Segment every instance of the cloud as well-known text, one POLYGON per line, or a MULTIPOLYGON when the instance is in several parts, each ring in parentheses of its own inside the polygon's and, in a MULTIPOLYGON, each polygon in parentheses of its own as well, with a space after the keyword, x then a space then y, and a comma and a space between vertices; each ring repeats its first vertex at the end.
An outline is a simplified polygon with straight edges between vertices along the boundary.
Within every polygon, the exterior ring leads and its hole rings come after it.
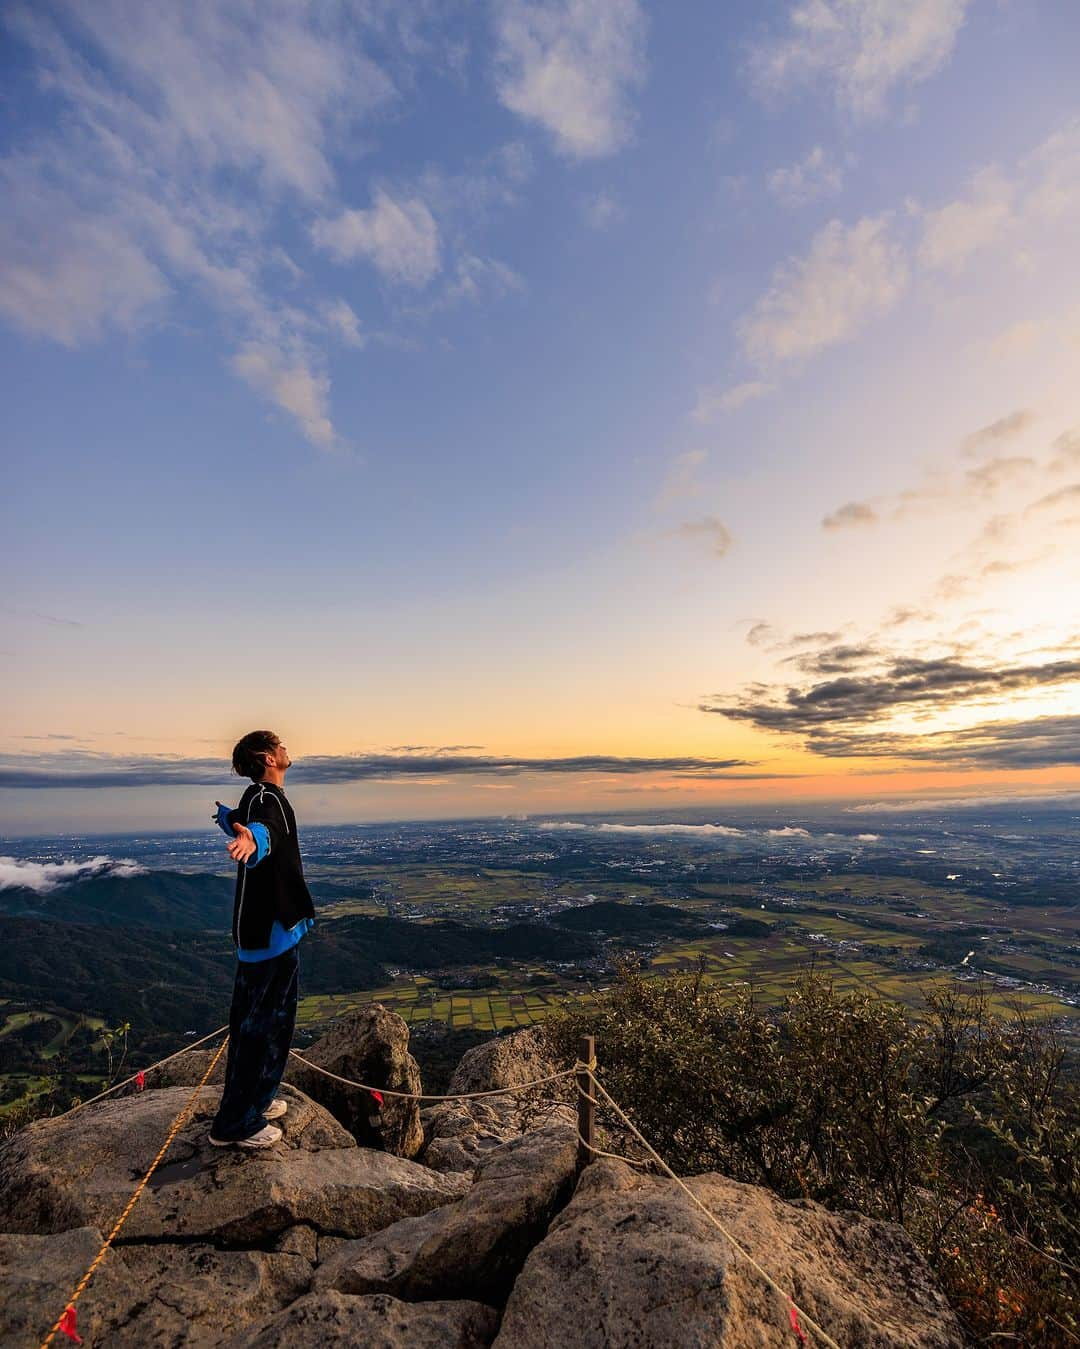
POLYGON ((971 457, 997 446, 1003 442, 1017 437, 1029 428, 1037 419, 1037 414, 1029 409, 1018 409, 967 435, 961 443, 961 450, 964 455, 971 457))
POLYGON ((836 104, 859 119, 881 114, 893 89, 925 80, 937 72, 950 56, 970 0, 915 0, 899 5, 890 0, 799 0, 789 8, 787 33, 759 44, 751 54, 750 71, 758 90, 766 94, 786 93, 819 82, 831 86, 836 104))
POLYGON ((514 292, 520 293, 527 288, 524 279, 508 265, 496 259, 468 255, 458 259, 453 278, 449 283, 442 298, 444 303, 452 303, 461 300, 476 302, 488 297, 501 297, 514 292))
POLYGON ((366 257, 388 281, 420 287, 432 279, 440 267, 438 226, 426 204, 417 197, 397 199, 381 188, 376 188, 372 208, 365 210, 346 210, 334 219, 317 219, 311 227, 312 240, 340 263, 366 257))
MULTIPOLYGON (((417 60, 443 61, 448 45, 427 32, 445 21, 431 5, 390 7, 379 2, 319 8, 283 0, 164 6, 101 0, 90 6, 9 6, 2 22, 49 105, 0 159, 0 191, 11 205, 0 221, 0 315, 26 333, 74 346, 172 321, 182 299, 185 323, 211 329, 226 348, 226 366, 295 419, 304 435, 320 448, 339 442, 331 421, 328 346, 335 341, 360 349, 366 336, 346 300, 318 294, 308 271, 280 246, 284 231, 302 247, 314 229, 337 256, 367 258, 389 279, 420 286, 439 266, 439 237, 432 212, 420 194, 377 190, 369 211, 341 210, 334 162, 357 149, 412 80, 417 60)), ((505 145, 456 187, 462 195, 504 203, 527 172, 527 153, 505 145)))
POLYGON ((706 450, 694 449, 675 456, 669 466, 656 501, 657 509, 663 509, 675 502, 696 496, 700 490, 698 474, 708 457, 706 450))
POLYGON ((989 167, 974 176, 968 197, 954 201, 937 210, 926 212, 923 218, 923 235, 917 254, 920 265, 927 268, 958 270, 972 254, 997 242, 1011 223, 1015 185, 996 167, 989 167))
POLYGON ((108 143, 117 157, 133 162, 151 161, 188 181, 193 166, 207 172, 251 173, 272 191, 284 190, 315 199, 334 183, 328 155, 329 141, 394 96, 393 81, 359 48, 355 18, 339 25, 310 23, 304 9, 280 0, 270 0, 257 7, 235 2, 201 6, 148 6, 119 0, 101 0, 93 5, 72 7, 63 17, 72 25, 66 29, 43 13, 15 9, 11 27, 32 47, 47 71, 51 90, 68 97, 99 132, 118 138, 108 143))
POLYGON ((0 313, 31 337, 50 338, 70 348, 100 339, 110 330, 131 332, 143 325, 171 291, 168 281, 138 242, 130 238, 106 216, 80 216, 72 212, 68 200, 44 181, 43 169, 30 158, 17 156, 0 163, 0 191, 7 205, 0 219, 0 313))
POLYGON ((792 664, 804 674, 821 675, 844 673, 881 657, 880 649, 869 643, 843 645, 837 644, 827 645, 815 651, 799 653, 784 658, 780 664, 792 664))
POLYGON ((812 148, 803 159, 790 166, 777 168, 767 178, 767 186, 772 195, 785 206, 796 208, 810 203, 826 195, 833 195, 841 190, 843 181, 842 172, 821 145, 812 148))
POLYGON ((990 343, 990 352, 993 357, 1004 362, 1010 362, 1030 352, 1035 346, 1046 330, 1047 326, 1045 322, 1038 320, 1021 320, 1011 325, 999 333, 990 343))
MULTIPOLYGON (((730 701, 718 695, 698 705, 700 710, 751 723, 761 730, 807 734, 807 748, 820 753, 830 752, 820 746, 836 744, 849 726, 860 726, 899 711, 940 710, 1004 695, 1080 682, 1080 660, 1060 660, 1038 665, 1021 665, 992 668, 973 666, 952 658, 924 659, 908 658, 895 659, 881 672, 845 676, 800 688, 764 691, 757 685, 750 694, 730 701)), ((884 744, 883 736, 874 738, 884 744)))
POLYGON ((1032 503, 1026 508, 1027 512, 1055 508, 1061 505, 1071 506, 1080 504, 1080 482, 1057 489, 1032 503))
POLYGON ((1080 207, 1080 116, 1074 118, 1049 137, 1029 156, 1024 165, 1033 181, 1028 207, 1031 219, 1045 222, 1072 221, 1080 207))
POLYGON ((764 646, 773 640, 775 630, 771 624, 763 621, 757 621, 752 624, 746 635, 746 640, 749 645, 756 647, 764 646))
POLYGON ((329 378, 312 372, 303 356, 286 357, 270 343, 251 342, 245 345, 231 360, 231 368, 251 385, 296 418, 307 438, 314 444, 327 449, 332 448, 338 439, 328 414, 329 378))
POLYGON ((765 396, 773 390, 774 385, 761 381, 747 381, 731 387, 712 386, 698 390, 696 403, 691 415, 697 423, 708 423, 714 421, 719 415, 736 410, 746 404, 765 396))
POLYGON ((602 231, 619 222, 624 218, 624 210, 616 198, 605 192, 599 192, 587 198, 583 203, 583 213, 586 224, 594 230, 602 231))
POLYGON ((1052 445, 1053 457, 1048 464, 1050 471, 1056 473, 1074 468, 1080 468, 1080 427, 1063 433, 1056 438, 1052 445))
POLYGON ((725 525, 716 517, 709 515, 698 520, 683 522, 676 531, 679 536, 704 542, 712 555, 722 557, 729 551, 732 541, 732 535, 725 525))
POLYGON ((980 494, 990 494, 1029 475, 1036 467, 1036 461, 1028 456, 1016 456, 1006 457, 998 456, 966 472, 965 481, 968 488, 980 494))
POLYGON ((93 877, 106 876, 125 878, 146 874, 146 869, 131 859, 113 859, 105 854, 87 860, 56 863, 51 862, 41 863, 0 855, 0 891, 16 888, 27 888, 40 895, 45 895, 64 885, 93 877))
POLYGON ((1034 804, 1061 805, 1074 809, 1080 804, 1080 795, 1067 791, 1046 794, 1042 793, 1016 792, 995 795, 977 794, 958 797, 930 797, 861 803, 844 808, 846 813, 864 814, 877 813, 895 813, 1009 806, 1026 806, 1034 804))
POLYGON ((323 303, 320 311, 329 328, 335 331, 346 344, 361 349, 366 343, 366 338, 360 327, 358 317, 346 301, 339 299, 323 303))
POLYGON ((902 247, 890 238, 888 215, 862 219, 848 228, 838 220, 831 221, 814 237, 807 257, 789 260, 775 271, 770 289, 738 324, 738 335, 747 354, 761 365, 804 358, 856 335, 870 320, 891 310, 908 285, 908 267, 902 247))
POLYGON ((964 769, 995 770, 1029 770, 1052 767, 1080 766, 1080 716, 1062 715, 1011 721, 994 721, 958 730, 927 733, 919 735, 881 734, 868 736, 839 733, 816 737, 811 747, 815 753, 831 757, 887 757, 964 769))
MULTIPOLYGON (((600 773, 622 776, 664 772, 687 778, 771 778, 776 774, 731 772, 756 766, 750 760, 691 757, 631 757, 588 755, 560 758, 529 758, 451 753, 448 749, 423 753, 316 756, 298 760, 290 772, 290 781, 303 785, 487 776, 508 777, 531 774, 574 775, 600 773)), ((0 788, 74 788, 172 786, 205 786, 217 789, 237 780, 225 759, 185 759, 161 756, 116 756, 85 751, 68 751, 61 755, 0 755, 0 788)))
POLYGON ((786 826, 780 828, 770 829, 766 831, 769 836, 774 837, 810 837, 810 833, 807 829, 799 827, 786 826))
POLYGON ((565 821, 561 822, 550 822, 539 825, 538 829, 545 832, 582 831, 649 836, 664 835, 681 835, 697 838, 707 838, 711 836, 742 836, 744 831, 737 828, 710 823, 698 824, 622 824, 618 823, 565 821))
POLYGON ((571 158, 586 159, 610 154, 627 142, 631 129, 630 93, 645 80, 644 45, 646 22, 639 0, 495 0, 496 55, 495 64, 497 96, 507 109, 549 131, 559 152, 571 158))
POLYGON ((937 616, 931 611, 911 606, 900 605, 893 608, 884 623, 884 627, 893 627, 902 626, 912 622, 932 622, 937 616))
POLYGON ((822 519, 822 527, 827 530, 836 530, 857 526, 877 524, 878 520, 877 514, 869 504, 862 502, 848 502, 822 519))

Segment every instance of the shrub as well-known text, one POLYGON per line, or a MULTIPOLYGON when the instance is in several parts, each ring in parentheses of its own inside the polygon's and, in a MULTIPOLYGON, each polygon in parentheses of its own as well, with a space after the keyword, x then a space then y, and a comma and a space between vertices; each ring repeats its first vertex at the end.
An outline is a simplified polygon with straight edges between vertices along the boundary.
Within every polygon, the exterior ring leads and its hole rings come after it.
MULTIPOLYGON (((1075 1087, 1066 1080, 1064 1047, 1054 1029, 1016 1008, 1008 1021, 992 1017, 984 988, 965 984, 930 993, 921 1018, 873 991, 836 992, 829 975, 810 969, 778 1010, 761 1007, 749 985, 732 989, 708 984, 701 973, 654 980, 625 963, 610 988, 587 1008, 571 1009, 548 1020, 541 1031, 554 1058, 573 1059, 582 1033, 597 1036, 598 1078, 677 1173, 712 1171, 769 1188, 784 1198, 805 1198, 907 1225, 973 1337, 1012 1336, 1025 1343, 1072 1343, 1080 1322, 1067 1268, 1080 1264, 1076 1243, 1080 1132, 1075 1087)), ((601 1107, 602 1146, 644 1158, 611 1115, 601 1107)))

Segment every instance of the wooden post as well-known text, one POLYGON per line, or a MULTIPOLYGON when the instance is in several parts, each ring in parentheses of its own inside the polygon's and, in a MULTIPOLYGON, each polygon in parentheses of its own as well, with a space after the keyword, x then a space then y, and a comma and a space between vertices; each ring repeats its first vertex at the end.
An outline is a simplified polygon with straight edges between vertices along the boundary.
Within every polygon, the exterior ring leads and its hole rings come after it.
MULTIPOLYGON (((592 1160, 593 1155, 584 1144, 596 1145, 595 1119, 596 1115, 596 1102, 589 1073, 585 1071, 579 1071, 575 1077, 579 1087, 578 1104, 578 1125, 579 1135, 577 1164, 579 1171, 592 1160)), ((579 1041, 578 1058, 583 1064, 591 1064, 595 1057, 595 1040, 593 1036, 582 1036, 579 1041)))

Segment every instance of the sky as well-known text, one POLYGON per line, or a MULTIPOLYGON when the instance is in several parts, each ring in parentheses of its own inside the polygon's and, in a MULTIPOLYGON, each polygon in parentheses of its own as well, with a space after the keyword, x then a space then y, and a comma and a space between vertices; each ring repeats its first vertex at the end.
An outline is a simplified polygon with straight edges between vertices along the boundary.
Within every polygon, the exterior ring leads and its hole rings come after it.
POLYGON ((779 0, 718 5, 707 0, 341 0, 197 0, 177 7, 108 0, 0 6, 0 369, 4 371, 0 750, 0 831, 11 834, 199 827, 214 799, 239 795, 230 746, 254 727, 278 731, 296 762, 288 781, 304 819, 327 822, 829 800, 1069 792, 1080 788, 1080 130, 1080 10, 1067 0, 779 0))

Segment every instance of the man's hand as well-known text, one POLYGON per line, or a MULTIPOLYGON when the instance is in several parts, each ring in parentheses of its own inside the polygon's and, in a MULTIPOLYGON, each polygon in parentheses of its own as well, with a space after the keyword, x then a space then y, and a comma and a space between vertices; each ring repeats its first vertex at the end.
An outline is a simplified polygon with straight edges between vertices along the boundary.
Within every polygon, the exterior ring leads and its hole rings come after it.
POLYGON ((256 845, 254 837, 249 829, 238 823, 233 823, 232 828, 237 836, 227 844, 227 852, 232 859, 238 862, 245 862, 256 852, 256 845))

